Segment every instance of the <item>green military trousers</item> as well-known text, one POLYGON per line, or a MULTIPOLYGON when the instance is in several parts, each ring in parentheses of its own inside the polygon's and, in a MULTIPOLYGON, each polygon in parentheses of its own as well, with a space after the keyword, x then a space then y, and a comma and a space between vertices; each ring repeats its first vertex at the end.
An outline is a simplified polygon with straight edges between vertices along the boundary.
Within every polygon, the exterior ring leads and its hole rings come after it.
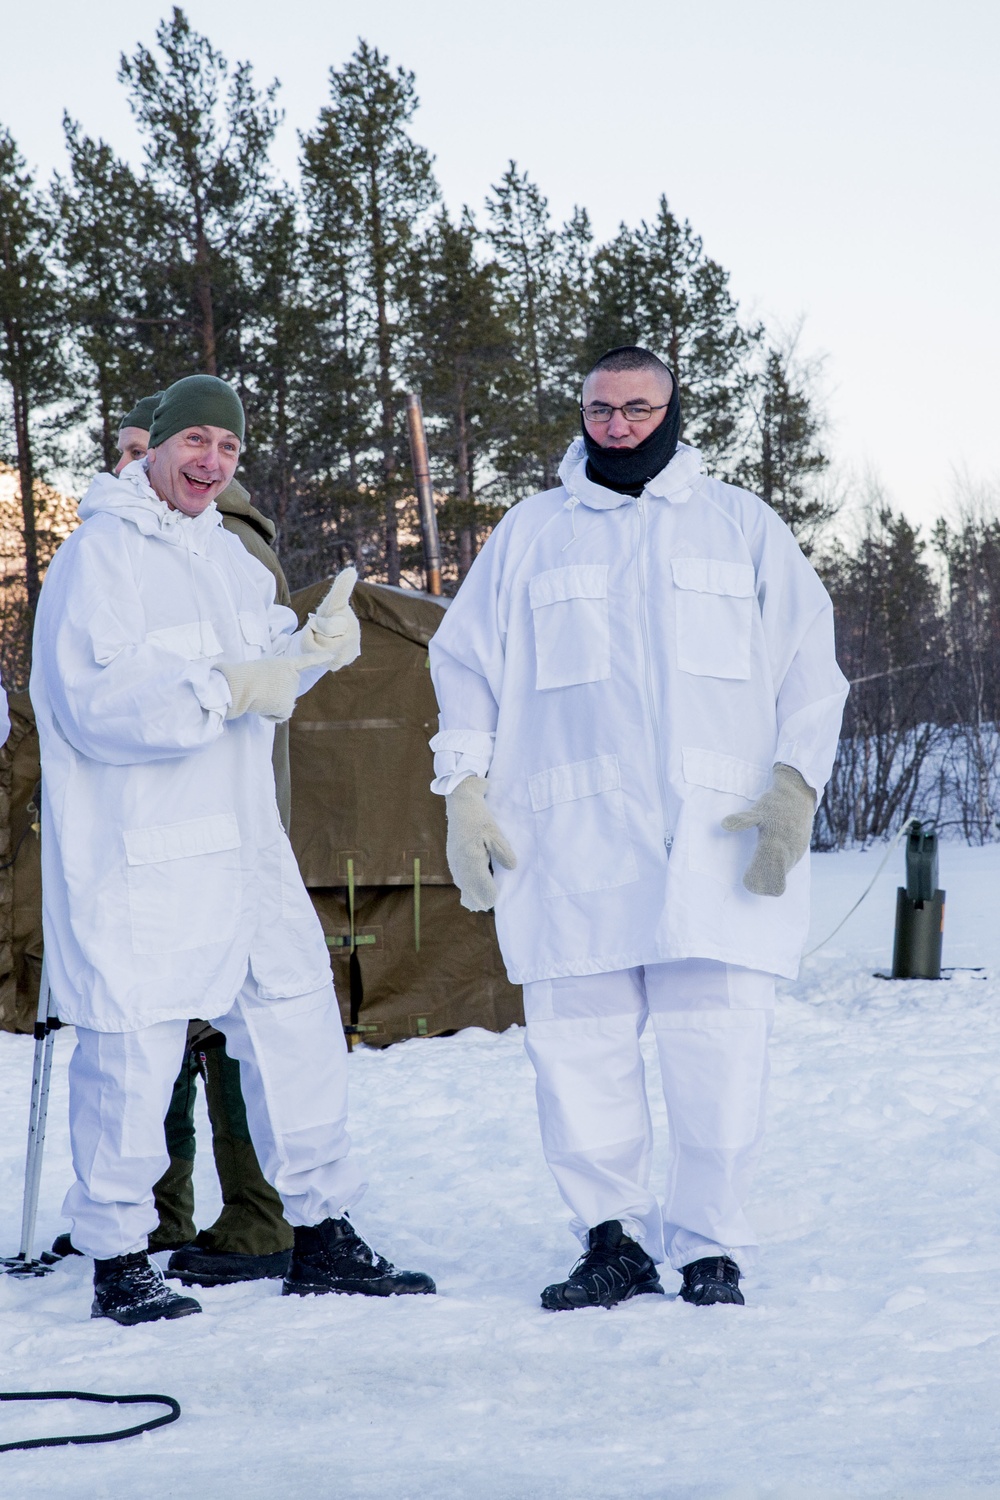
POLYGON ((263 1176, 251 1141, 241 1088, 239 1064, 228 1056, 220 1036, 204 1047, 187 1052, 164 1123, 170 1166, 153 1188, 160 1223, 149 1239, 150 1251, 172 1249, 191 1242, 212 1253, 267 1255, 292 1248, 294 1232, 284 1217, 280 1197, 263 1176), (210 1228, 197 1232, 194 1220, 195 1099, 199 1072, 205 1077, 207 1106, 212 1129, 214 1155, 223 1199, 223 1210, 210 1228))

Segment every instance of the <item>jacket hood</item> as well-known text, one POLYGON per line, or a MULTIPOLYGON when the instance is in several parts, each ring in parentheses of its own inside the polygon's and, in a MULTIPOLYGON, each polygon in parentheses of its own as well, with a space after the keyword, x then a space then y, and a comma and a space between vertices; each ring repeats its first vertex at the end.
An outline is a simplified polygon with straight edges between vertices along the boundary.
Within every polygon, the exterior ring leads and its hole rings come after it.
MULTIPOLYGON (((587 453, 583 437, 577 437, 570 445, 559 468, 558 477, 573 499, 593 509, 613 509, 632 502, 632 496, 609 489, 586 477, 587 453)), ((686 503, 704 472, 699 450, 682 443, 678 445, 675 455, 663 469, 646 483, 644 493, 676 503, 686 503)))
POLYGON ((269 546, 273 546, 277 530, 275 524, 252 504, 249 493, 238 480, 233 479, 227 488, 222 492, 214 503, 223 516, 237 517, 251 525, 269 546))
POLYGON ((156 495, 149 482, 144 458, 128 464, 118 477, 107 473, 97 474, 79 505, 79 514, 82 522, 99 513, 110 513, 133 525, 145 536, 157 536, 170 544, 186 546, 197 552, 201 550, 214 530, 221 524, 221 516, 213 501, 200 516, 191 517, 171 508, 156 495))

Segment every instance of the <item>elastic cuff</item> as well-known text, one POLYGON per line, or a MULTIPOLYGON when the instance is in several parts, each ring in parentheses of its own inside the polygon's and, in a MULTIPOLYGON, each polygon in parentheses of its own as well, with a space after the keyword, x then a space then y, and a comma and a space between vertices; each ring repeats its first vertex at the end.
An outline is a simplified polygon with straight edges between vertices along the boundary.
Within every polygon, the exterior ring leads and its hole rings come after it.
POLYGON ((217 666, 211 666, 204 675, 192 676, 191 685, 202 708, 208 711, 216 711, 224 718, 233 701, 230 685, 224 673, 217 666))
POLYGON ((481 774, 471 769, 455 770, 445 775, 438 775, 430 784, 430 790, 434 793, 442 796, 446 796, 453 792, 462 781, 481 774))

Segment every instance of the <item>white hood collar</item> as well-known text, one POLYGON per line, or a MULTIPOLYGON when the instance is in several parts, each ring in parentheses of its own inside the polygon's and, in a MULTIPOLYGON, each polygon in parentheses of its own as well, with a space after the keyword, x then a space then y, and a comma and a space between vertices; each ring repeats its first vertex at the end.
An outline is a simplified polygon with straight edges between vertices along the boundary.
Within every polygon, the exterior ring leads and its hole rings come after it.
POLYGON ((199 517, 189 517, 171 508, 156 495, 148 480, 145 458, 128 464, 118 477, 104 472, 95 477, 79 505, 80 520, 101 512, 112 513, 134 525, 145 536, 157 535, 170 544, 187 546, 196 552, 202 551, 222 518, 213 501, 199 517))
MULTIPOLYGON (((577 437, 570 445, 558 471, 558 477, 572 498, 593 509, 613 509, 631 501, 633 497, 608 489, 586 477, 586 447, 582 437, 577 437)), ((676 503, 686 503, 704 471, 699 450, 684 444, 679 444, 676 453, 667 465, 646 484, 644 493, 676 503)))

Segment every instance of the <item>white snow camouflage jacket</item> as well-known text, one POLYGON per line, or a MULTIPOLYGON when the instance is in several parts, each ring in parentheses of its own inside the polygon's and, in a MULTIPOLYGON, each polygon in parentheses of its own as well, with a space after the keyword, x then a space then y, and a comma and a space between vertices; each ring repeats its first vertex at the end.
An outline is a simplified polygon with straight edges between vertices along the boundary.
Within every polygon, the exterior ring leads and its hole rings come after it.
POLYGON ((789 763, 821 795, 832 766, 848 686, 835 660, 832 608, 825 589, 782 520, 756 496, 704 476, 697 450, 683 446, 636 500, 588 481, 583 441, 577 439, 560 466, 561 487, 528 498, 510 510, 487 541, 429 646, 440 712, 433 789, 445 794, 467 774, 488 775, 487 805, 519 858, 516 870, 497 869, 497 933, 512 983, 602 972, 692 957, 709 958, 794 978, 809 922, 808 856, 792 871, 782 898, 752 896, 741 883, 758 835, 724 833, 721 818, 745 807, 769 785, 774 762, 789 763))
MULTIPOLYGON (((228 722, 229 684, 213 663, 299 652, 293 611, 274 604, 275 579, 222 524, 214 504, 198 518, 185 517, 156 498, 141 461, 94 481, 79 508, 83 523, 60 547, 46 575, 37 610, 30 690, 39 728, 43 776, 42 843, 44 937, 49 979, 60 1019, 99 1031, 128 1031, 170 1019, 219 1016, 230 1008, 250 966, 267 998, 304 995, 329 982, 326 944, 278 817, 271 760, 273 726, 252 712, 228 722)), ((307 691, 324 669, 302 672, 299 691, 307 691)))

